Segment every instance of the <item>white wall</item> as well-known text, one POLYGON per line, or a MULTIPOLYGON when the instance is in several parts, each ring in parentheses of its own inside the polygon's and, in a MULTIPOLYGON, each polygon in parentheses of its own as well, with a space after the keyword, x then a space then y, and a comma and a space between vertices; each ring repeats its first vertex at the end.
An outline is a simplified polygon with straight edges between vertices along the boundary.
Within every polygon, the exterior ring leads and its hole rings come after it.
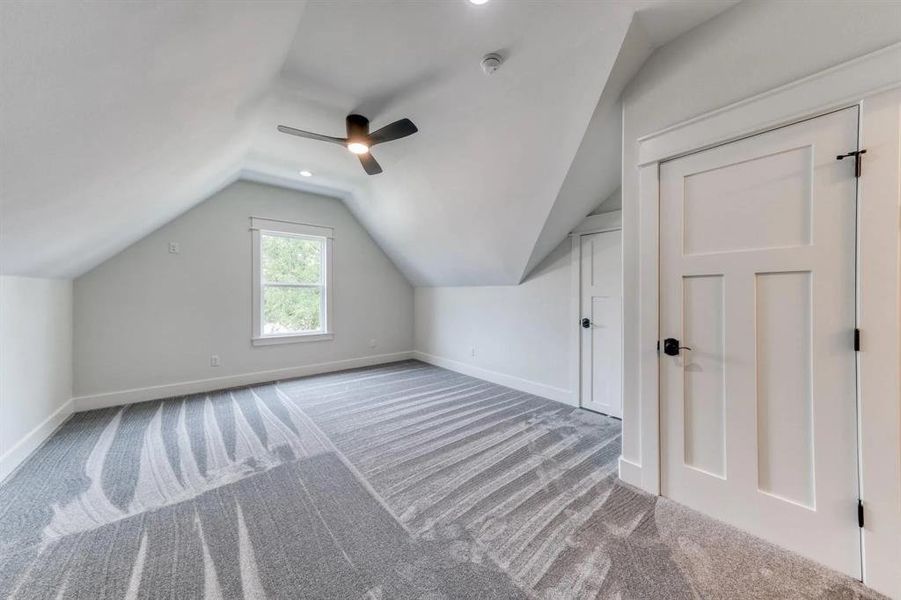
POLYGON ((573 391, 570 373, 572 327, 576 326, 570 315, 571 278, 570 259, 570 241, 567 237, 522 283, 514 286, 418 287, 415 291, 415 331, 416 349, 422 358, 433 363, 563 402, 573 403, 573 391))
POLYGON ((617 188, 614 192, 594 209, 589 215, 597 215, 617 211, 621 211, 622 207, 622 201, 621 188, 617 188))
POLYGON ((6 476, 70 414, 72 391, 72 281, 4 276, 0 278, 0 479, 6 476))
POLYGON ((263 380, 402 357, 413 347, 413 291, 410 285, 338 199, 243 181, 238 181, 75 281, 75 391, 77 409, 146 399, 263 380), (251 216, 330 226, 334 228, 334 340, 256 347, 251 346, 251 216), (168 254, 168 242, 180 243, 180 254, 168 254), (220 356, 221 367, 210 367, 210 356, 220 356))
POLYGON ((886 46, 901 39, 901 2, 791 1, 745 1, 655 51, 623 94, 623 167, 622 190, 624 241, 624 423, 623 454, 627 460, 640 463, 639 358, 654 348, 639 348, 639 275, 640 223, 638 209, 638 138, 704 113, 793 81, 828 67, 886 46))

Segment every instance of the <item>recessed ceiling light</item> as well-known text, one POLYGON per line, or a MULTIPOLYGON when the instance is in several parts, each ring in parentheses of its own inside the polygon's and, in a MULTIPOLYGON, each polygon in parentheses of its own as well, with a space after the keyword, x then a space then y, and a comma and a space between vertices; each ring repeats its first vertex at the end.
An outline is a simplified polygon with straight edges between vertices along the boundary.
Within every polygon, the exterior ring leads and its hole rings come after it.
POLYGON ((478 5, 482 5, 488 2, 488 0, 469 0, 471 4, 478 5))
POLYGON ((369 152, 369 148, 366 144, 358 142, 351 142, 347 144, 348 150, 355 154, 361 155, 369 152))
POLYGON ((307 170, 302 170, 298 173, 303 177, 311 177, 313 173, 307 170))

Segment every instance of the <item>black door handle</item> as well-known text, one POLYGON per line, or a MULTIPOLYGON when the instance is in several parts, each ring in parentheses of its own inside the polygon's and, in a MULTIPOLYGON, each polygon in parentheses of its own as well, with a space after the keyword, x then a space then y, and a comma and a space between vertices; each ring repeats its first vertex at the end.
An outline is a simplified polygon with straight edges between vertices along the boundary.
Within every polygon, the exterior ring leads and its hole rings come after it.
POLYGON ((586 329, 590 327, 591 323, 590 319, 586 317, 581 319, 581 327, 586 329))
POLYGON ((664 354, 671 356, 678 356, 681 349, 691 350, 691 348, 689 347, 680 346, 680 340, 673 338, 666 338, 664 341, 664 354))

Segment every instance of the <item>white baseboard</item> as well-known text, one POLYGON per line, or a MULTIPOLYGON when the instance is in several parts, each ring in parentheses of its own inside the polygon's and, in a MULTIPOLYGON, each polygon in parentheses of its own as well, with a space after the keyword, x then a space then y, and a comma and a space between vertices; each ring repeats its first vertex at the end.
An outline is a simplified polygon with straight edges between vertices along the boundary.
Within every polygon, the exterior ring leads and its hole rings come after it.
POLYGON ((431 364, 514 389, 573 406, 579 407, 571 391, 518 377, 486 369, 476 366, 446 358, 433 355, 419 351, 413 351, 413 358, 431 364))
POLYGON ((21 439, 0 457, 0 481, 4 480, 11 473, 42 444, 53 434, 56 430, 73 412, 73 400, 69 399, 61 406, 21 439))
POLYGON ((619 477, 622 481, 639 488, 643 488, 642 483, 642 467, 639 465, 626 459, 621 456, 619 459, 619 477))
POLYGON ((275 381, 405 360, 413 358, 413 352, 406 351, 395 353, 368 356, 351 359, 293 367, 247 373, 222 377, 182 382, 74 397, 74 410, 77 412, 192 394, 208 392, 216 390, 275 381))

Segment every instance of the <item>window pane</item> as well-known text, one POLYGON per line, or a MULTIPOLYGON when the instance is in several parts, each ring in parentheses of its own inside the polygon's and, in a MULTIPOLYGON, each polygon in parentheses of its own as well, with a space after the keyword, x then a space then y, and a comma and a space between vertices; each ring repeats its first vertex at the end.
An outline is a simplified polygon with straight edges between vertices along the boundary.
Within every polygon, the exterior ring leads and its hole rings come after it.
POLYGON ((321 288, 309 288, 275 287, 265 286, 263 292, 263 335, 286 334, 321 330, 321 288))
POLYGON ((262 234, 261 238, 262 256, 262 278, 264 282, 281 283, 321 284, 322 251, 323 241, 300 238, 262 234))

